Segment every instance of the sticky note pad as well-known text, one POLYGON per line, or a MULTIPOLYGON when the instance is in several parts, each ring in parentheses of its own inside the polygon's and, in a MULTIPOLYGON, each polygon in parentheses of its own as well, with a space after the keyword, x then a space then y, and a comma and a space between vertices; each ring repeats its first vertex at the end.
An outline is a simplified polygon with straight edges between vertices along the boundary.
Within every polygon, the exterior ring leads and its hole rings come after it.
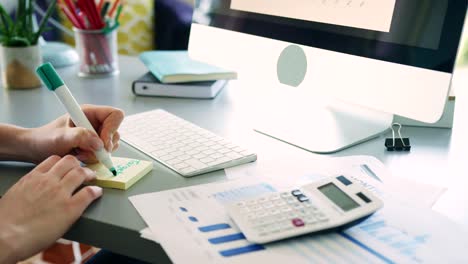
POLYGON ((111 172, 103 165, 100 163, 87 165, 87 167, 97 172, 97 179, 91 183, 104 188, 112 188, 121 189, 125 190, 129 188, 140 179, 152 170, 153 166, 152 162, 134 159, 123 158, 117 157, 113 157, 112 160, 115 168, 117 172, 117 176, 113 176, 111 172))

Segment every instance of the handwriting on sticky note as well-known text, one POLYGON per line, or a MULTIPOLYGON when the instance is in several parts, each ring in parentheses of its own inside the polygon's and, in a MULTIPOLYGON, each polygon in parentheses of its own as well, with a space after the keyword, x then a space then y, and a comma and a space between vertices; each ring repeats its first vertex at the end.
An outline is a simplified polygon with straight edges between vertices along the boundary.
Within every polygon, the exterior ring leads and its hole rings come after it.
POLYGON ((140 160, 124 158, 114 157, 112 159, 115 168, 117 172, 117 176, 113 176, 107 168, 100 163, 96 164, 87 165, 87 167, 91 169, 96 171, 97 177, 96 181, 92 182, 95 184, 102 187, 122 189, 127 189, 136 182, 152 170, 152 162, 140 160))
POLYGON ((117 170, 117 175, 124 173, 125 171, 126 170, 134 166, 136 166, 140 164, 142 162, 139 160, 131 160, 124 164, 119 164, 115 166, 116 172, 117 170))

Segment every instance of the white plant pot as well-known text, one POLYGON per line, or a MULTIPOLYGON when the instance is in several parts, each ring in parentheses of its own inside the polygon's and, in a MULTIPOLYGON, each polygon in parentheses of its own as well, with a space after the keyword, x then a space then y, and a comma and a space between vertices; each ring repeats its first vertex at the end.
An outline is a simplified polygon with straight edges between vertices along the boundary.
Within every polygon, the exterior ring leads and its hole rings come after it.
POLYGON ((38 44, 33 46, 23 47, 10 47, 0 46, 0 65, 2 76, 2 83, 4 88, 13 89, 24 89, 40 87, 41 83, 35 72, 36 68, 42 64, 42 59, 40 47, 38 44))

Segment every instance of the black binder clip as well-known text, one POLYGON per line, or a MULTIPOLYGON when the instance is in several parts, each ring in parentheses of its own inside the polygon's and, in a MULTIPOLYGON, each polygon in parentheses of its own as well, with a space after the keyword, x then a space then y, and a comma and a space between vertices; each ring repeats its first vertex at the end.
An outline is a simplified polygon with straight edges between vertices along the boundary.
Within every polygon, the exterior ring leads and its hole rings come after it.
POLYGON ((409 138, 403 138, 401 134, 401 128, 402 128, 401 124, 397 123, 393 123, 391 128, 392 130, 392 138, 387 138, 385 141, 385 146, 387 149, 387 151, 410 151, 411 147, 409 138), (394 126, 398 126, 398 138, 395 137, 395 131, 394 126))

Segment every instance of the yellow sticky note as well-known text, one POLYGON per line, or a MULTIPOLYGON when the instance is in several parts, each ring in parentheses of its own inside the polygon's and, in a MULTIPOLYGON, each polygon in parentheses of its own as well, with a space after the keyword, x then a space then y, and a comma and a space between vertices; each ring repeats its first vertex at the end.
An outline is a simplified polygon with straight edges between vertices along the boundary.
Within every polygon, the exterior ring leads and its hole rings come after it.
POLYGON ((140 179, 152 170, 153 166, 152 162, 134 159, 123 158, 117 157, 112 157, 113 164, 117 172, 117 176, 113 176, 111 172, 103 165, 100 163, 87 165, 87 167, 95 171, 97 175, 97 179, 91 183, 98 186, 106 188, 112 188, 121 189, 125 190, 129 188, 140 179))

